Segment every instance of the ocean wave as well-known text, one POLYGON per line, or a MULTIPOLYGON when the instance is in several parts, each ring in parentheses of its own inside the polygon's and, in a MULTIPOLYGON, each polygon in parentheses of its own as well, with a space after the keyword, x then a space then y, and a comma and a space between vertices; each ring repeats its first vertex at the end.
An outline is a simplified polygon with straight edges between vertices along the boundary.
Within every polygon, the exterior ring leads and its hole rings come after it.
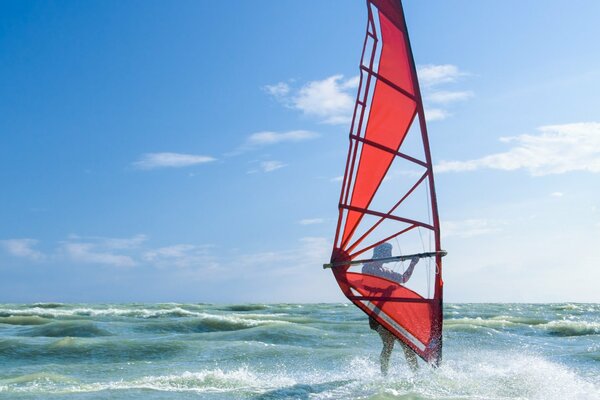
POLYGON ((532 326, 544 324, 548 322, 548 320, 542 318, 532 317, 520 316, 502 315, 498 315, 500 316, 495 316, 490 319, 495 320, 506 321, 518 324, 520 324, 532 326))
POLYGON ((19 316, 37 316, 45 318, 62 318, 85 317, 125 317, 149 319, 157 318, 182 317, 198 316, 204 314, 201 312, 187 310, 181 307, 161 308, 138 308, 129 306, 119 307, 97 308, 89 307, 67 308, 48 308, 36 306, 36 307, 14 309, 16 308, 10 308, 0 309, 0 317, 19 316))
POLYGON ((52 309, 64 307, 65 305, 64 303, 60 303, 51 302, 47 303, 33 303, 32 306, 33 307, 39 308, 52 309))
POLYGON ((417 374, 413 387, 416 393, 428 398, 501 399, 561 400, 598 400, 600 396, 600 388, 592 382, 580 376, 568 367, 548 360, 539 356, 522 352, 483 351, 470 353, 457 360, 451 360, 432 373, 421 371, 417 374))
POLYGON ((499 315, 494 317, 486 318, 479 317, 473 318, 466 317, 462 318, 450 318, 444 320, 444 328, 461 331, 462 330, 472 331, 481 328, 487 328, 496 330, 525 328, 532 328, 537 329, 538 327, 548 323, 546 319, 530 317, 503 315, 499 315))
POLYGON ((257 311, 269 309, 267 305, 257 304, 240 304, 238 305, 231 305, 220 308, 223 310, 238 312, 251 311, 257 311))
POLYGON ((123 339, 116 341, 105 338, 90 339, 86 338, 66 337, 54 341, 41 343, 25 339, 6 339, 0 340, 0 362, 17 362, 29 365, 33 362, 47 361, 60 362, 78 362, 92 359, 104 362, 123 362, 168 359, 179 354, 187 347, 187 343, 175 340, 161 341, 142 339, 133 340, 123 339))
POLYGON ((7 317, 0 317, 0 324, 17 325, 41 325, 46 324, 52 321, 52 320, 38 316, 9 316, 7 317))
POLYGON ((194 333, 221 332, 242 330, 264 325, 277 325, 286 324, 287 322, 274 319, 267 319, 268 316, 262 316, 262 319, 248 318, 232 315, 219 315, 203 313, 198 313, 196 317, 177 320, 158 321, 148 322, 135 328, 137 331, 148 331, 156 333, 194 333))
POLYGON ((474 352, 465 357, 447 362, 438 369, 422 368, 414 375, 404 366, 393 370, 387 378, 380 377, 376 361, 366 359, 340 360, 343 368, 334 370, 311 368, 300 364, 286 368, 282 366, 270 371, 244 366, 233 368, 211 368, 160 375, 145 375, 137 378, 117 379, 95 382, 69 381, 69 377, 35 376, 18 377, 11 381, 0 381, 0 387, 5 393, 62 394, 91 393, 109 391, 120 397, 126 397, 129 390, 135 398, 142 398, 143 391, 163 392, 164 398, 174 398, 166 393, 189 393, 195 396, 213 394, 230 399, 251 398, 264 400, 269 399, 351 399, 358 398, 381 399, 425 399, 429 400, 456 399, 472 400, 489 399, 568 400, 599 400, 599 388, 593 383, 579 376, 573 371, 566 367, 535 356, 502 352, 474 352))
POLYGON ((91 321, 77 320, 73 321, 54 321, 46 324, 33 327, 21 333, 24 336, 58 337, 94 337, 109 336, 113 333, 99 327, 91 321))
POLYGON ((549 334, 557 336, 579 336, 600 334, 600 322, 595 322, 575 320, 554 320, 542 326, 549 334))
POLYGON ((48 384, 71 383, 77 381, 69 376, 63 375, 47 372, 35 372, 37 373, 32 373, 18 376, 13 378, 0 379, 0 387, 5 386, 12 385, 14 386, 26 384, 48 384))
POLYGON ((247 366, 231 370, 226 370, 218 368, 191 372, 187 371, 179 374, 145 376, 137 379, 90 383, 79 383, 67 377, 49 374, 34 374, 0 382, 0 391, 19 393, 71 394, 84 393, 92 393, 106 391, 147 391, 206 394, 232 395, 236 398, 250 396, 256 400, 289 399, 304 399, 321 393, 330 398, 329 393, 351 382, 350 380, 327 380, 326 376, 309 375, 310 384, 299 383, 296 377, 282 373, 260 373, 250 370, 247 366))
POLYGON ((232 339, 243 341, 255 341, 269 344, 284 345, 291 345, 305 347, 346 347, 345 345, 337 343, 329 343, 328 338, 335 335, 339 337, 339 334, 325 331, 306 325, 288 324, 278 326, 266 325, 258 326, 251 329, 236 332, 232 332, 232 339))
POLYGON ((33 375, 0 381, 0 391, 23 393, 31 392, 36 393, 42 392, 47 394, 58 393, 67 393, 72 394, 97 392, 109 390, 113 391, 134 390, 151 390, 165 392, 187 392, 208 393, 241 392, 249 394, 260 394, 270 389, 295 384, 294 380, 284 376, 273 375, 263 376, 250 371, 245 366, 235 370, 225 371, 219 368, 194 372, 184 372, 180 374, 147 376, 136 379, 91 383, 64 384, 68 379, 57 378, 48 374, 33 375))
POLYGON ((489 328, 498 330, 501 329, 518 325, 520 325, 507 319, 485 319, 480 317, 474 318, 456 318, 448 319, 444 320, 444 328, 451 330, 473 330, 473 328, 489 328))

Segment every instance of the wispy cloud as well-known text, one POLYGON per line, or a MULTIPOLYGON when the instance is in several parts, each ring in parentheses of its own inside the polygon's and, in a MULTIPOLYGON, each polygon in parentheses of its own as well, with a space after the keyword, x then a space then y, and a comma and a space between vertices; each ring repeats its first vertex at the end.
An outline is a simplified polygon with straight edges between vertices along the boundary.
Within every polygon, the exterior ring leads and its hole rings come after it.
POLYGON ((39 242, 34 239, 12 239, 0 241, 0 247, 4 248, 11 255, 27 259, 31 261, 50 261, 69 262, 77 264, 88 264, 96 266, 105 266, 125 268, 142 267, 167 268, 172 267, 194 271, 211 272, 219 269, 219 263, 216 256, 210 252, 214 245, 181 243, 158 247, 148 246, 148 236, 140 234, 129 237, 119 238, 110 237, 70 235, 47 255, 41 253, 33 248, 39 242))
POLYGON ((288 84, 281 82, 277 84, 265 86, 265 91, 286 106, 300 111, 307 116, 317 119, 320 123, 335 125, 349 123, 354 106, 355 90, 358 85, 358 77, 353 77, 348 79, 344 79, 343 75, 337 74, 321 80, 317 80, 308 82, 298 89, 291 88, 288 84))
POLYGON ((278 83, 273 85, 267 85, 262 88, 269 94, 274 97, 278 98, 282 98, 290 93, 290 87, 287 83, 281 82, 278 83))
POLYGON ((417 71, 423 92, 424 100, 425 114, 428 121, 437 121, 445 119, 453 115, 444 108, 453 103, 466 100, 474 96, 473 92, 469 91, 460 91, 438 90, 439 85, 445 85, 457 82, 459 78, 469 75, 461 70, 456 66, 448 64, 438 65, 426 65, 418 66, 417 71))
POLYGON ((97 245, 90 243, 77 243, 69 242, 67 243, 63 243, 62 248, 66 256, 74 262, 82 263, 99 264, 121 267, 131 267, 137 265, 137 262, 129 255, 116 254, 107 250, 100 250, 97 245))
POLYGON ((447 111, 442 109, 436 108, 425 108, 425 113, 427 121, 432 121, 443 120, 447 118, 452 115, 447 111))
POLYGON ((443 104, 447 104, 459 101, 463 101, 473 97, 473 93, 470 91, 437 91, 428 94, 426 100, 431 103, 443 104))
POLYGON ((187 167, 200 164, 208 163, 217 160, 213 157, 204 155, 187 154, 167 152, 163 152, 159 153, 148 153, 142 154, 138 160, 132 163, 133 166, 138 169, 146 170, 162 168, 176 168, 187 167))
MULTIPOLYGON (((357 75, 346 80, 342 74, 336 74, 321 80, 309 81, 298 89, 292 88, 289 83, 282 82, 264 87, 265 92, 287 107, 300 111, 305 115, 313 118, 322 123, 335 125, 340 124, 348 124, 351 120, 359 79, 357 75)), ((429 107, 428 104, 447 105, 454 102, 463 101, 473 96, 471 91, 439 91, 435 90, 438 86, 455 82, 461 77, 469 74, 462 71, 455 65, 446 64, 442 65, 424 65, 418 67, 418 75, 423 88, 426 101, 426 118, 431 121, 444 119, 452 115, 445 110, 438 107, 429 107)))
POLYGON ((280 132, 264 131, 255 133, 250 135, 247 140, 247 144, 250 146, 264 146, 287 142, 299 142, 317 138, 319 135, 315 132, 303 130, 292 130, 294 131, 280 132))
POLYGON ((211 255, 210 250, 213 246, 208 245, 176 244, 146 251, 142 256, 143 260, 148 263, 163 268, 173 267, 182 268, 217 269, 219 265, 215 257, 211 255))
POLYGON ((298 222, 301 225, 311 225, 320 224, 324 223, 325 220, 322 218, 311 218, 309 219, 303 219, 298 222))
POLYGON ((429 64, 427 65, 421 65, 417 67, 417 72, 421 85, 425 87, 430 87, 442 84, 454 82, 462 76, 468 75, 464 72, 459 70, 457 66, 449 64, 445 64, 437 65, 429 64))
POLYGON ((138 234, 128 238, 114 238, 98 236, 88 236, 70 235, 68 239, 71 241, 91 241, 100 246, 115 250, 126 250, 131 249, 138 248, 144 243, 148 240, 147 235, 142 234, 138 234))
POLYGON ((554 197, 563 197, 564 195, 564 193, 562 192, 557 192, 559 191, 551 193, 551 196, 554 197))
POLYGON ((69 236, 68 240, 61 243, 60 252, 70 260, 78 263, 108 265, 119 267, 132 267, 139 264, 135 259, 135 250, 139 249, 143 243, 147 241, 147 236, 139 234, 129 238, 85 237, 74 235, 69 236))
POLYGON ((326 239, 322 237, 304 237, 299 240, 297 245, 291 248, 278 250, 239 255, 235 257, 232 263, 239 273, 269 275, 269 276, 280 275, 286 275, 300 273, 304 274, 316 265, 320 265, 328 258, 330 249, 330 242, 326 239))
POLYGON ((233 151, 226 154, 228 156, 237 156, 246 152, 263 148, 263 147, 275 145, 283 143, 296 143, 314 139, 320 136, 318 133, 306 130, 292 130, 283 132, 263 131, 254 133, 248 136, 243 144, 233 151))
POLYGON ((287 166, 288 165, 280 161, 274 160, 268 160, 264 161, 254 161, 254 163, 258 163, 256 167, 253 168, 247 171, 247 174, 253 174, 261 172, 266 173, 272 172, 287 166))
POLYGON ((500 231, 503 224, 503 222, 499 221, 484 219, 465 219, 467 220, 444 221, 441 222, 441 231, 444 238, 453 237, 466 238, 488 234, 500 231))
POLYGON ((263 161, 260 163, 260 167, 263 172, 271 172, 282 168, 286 166, 283 162, 274 160, 269 160, 271 161, 263 161))
POLYGON ((24 258, 35 261, 39 261, 44 259, 45 255, 39 251, 33 248, 38 244, 38 240, 33 239, 29 238, 24 238, 20 239, 13 239, 1 240, 0 244, 7 252, 13 256, 18 257, 24 258))
POLYGON ((534 176, 564 173, 574 171, 600 172, 600 123, 595 122, 569 124, 545 126, 538 128, 539 134, 535 135, 526 134, 512 137, 500 138, 502 142, 514 145, 508 151, 492 154, 476 159, 464 161, 441 161, 436 168, 436 172, 463 171, 471 171, 485 168, 511 171, 524 169, 534 176))

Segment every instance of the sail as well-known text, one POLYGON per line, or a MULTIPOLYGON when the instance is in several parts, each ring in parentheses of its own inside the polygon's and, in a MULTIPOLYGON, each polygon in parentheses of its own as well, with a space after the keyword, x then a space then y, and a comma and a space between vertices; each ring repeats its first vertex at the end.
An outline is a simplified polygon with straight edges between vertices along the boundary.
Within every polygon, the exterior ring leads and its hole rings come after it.
POLYGON ((400 0, 368 0, 368 23, 361 60, 359 86, 350 133, 350 144, 340 198, 338 222, 330 266, 342 291, 353 303, 386 328, 427 362, 436 365, 441 361, 442 305, 442 271, 439 222, 434 185, 434 180, 423 105, 402 8, 400 0), (386 276, 365 272, 365 266, 372 262, 374 250, 383 243, 389 243, 393 249, 385 264, 386 276), (407 282, 393 278, 406 272, 408 261, 417 253, 420 259, 407 282), (354 261, 365 258, 364 263, 354 261))

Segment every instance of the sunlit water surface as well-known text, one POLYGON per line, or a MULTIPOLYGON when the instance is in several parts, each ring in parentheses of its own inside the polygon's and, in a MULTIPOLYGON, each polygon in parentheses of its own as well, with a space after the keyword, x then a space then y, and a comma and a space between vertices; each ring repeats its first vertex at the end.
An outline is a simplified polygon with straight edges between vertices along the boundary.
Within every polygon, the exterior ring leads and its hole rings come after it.
POLYGON ((600 304, 450 304, 445 307, 444 340, 444 361, 441 368, 435 370, 423 365, 415 375, 406 367, 401 351, 394 353, 390 376, 380 377, 378 363, 379 337, 369 329, 365 316, 353 306, 346 304, 273 304, 214 305, 202 304, 42 304, 0 305, 0 399, 387 399, 538 399, 543 400, 600 399, 600 304))

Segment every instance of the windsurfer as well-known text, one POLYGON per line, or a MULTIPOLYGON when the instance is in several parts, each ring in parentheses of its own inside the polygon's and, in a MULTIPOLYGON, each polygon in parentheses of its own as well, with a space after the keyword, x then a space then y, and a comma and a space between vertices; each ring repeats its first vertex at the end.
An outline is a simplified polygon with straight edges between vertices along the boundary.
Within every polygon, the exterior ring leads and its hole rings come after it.
MULTIPOLYGON (((378 276, 400 283, 406 283, 410 278, 420 258, 416 257, 411 260, 410 265, 404 273, 400 273, 392 271, 383 267, 384 262, 378 261, 373 261, 363 264, 362 273, 378 276)), ((371 329, 376 331, 380 335, 383 345, 380 357, 380 364, 381 372, 384 376, 388 373, 391 354, 396 340, 395 336, 379 323, 373 317, 369 317, 369 325, 371 329)), ((392 245, 388 243, 383 243, 374 248, 372 259, 388 258, 392 256, 392 245)), ((418 364, 416 354, 406 345, 403 342, 399 341, 405 355, 408 364, 413 371, 418 370, 418 364)))

